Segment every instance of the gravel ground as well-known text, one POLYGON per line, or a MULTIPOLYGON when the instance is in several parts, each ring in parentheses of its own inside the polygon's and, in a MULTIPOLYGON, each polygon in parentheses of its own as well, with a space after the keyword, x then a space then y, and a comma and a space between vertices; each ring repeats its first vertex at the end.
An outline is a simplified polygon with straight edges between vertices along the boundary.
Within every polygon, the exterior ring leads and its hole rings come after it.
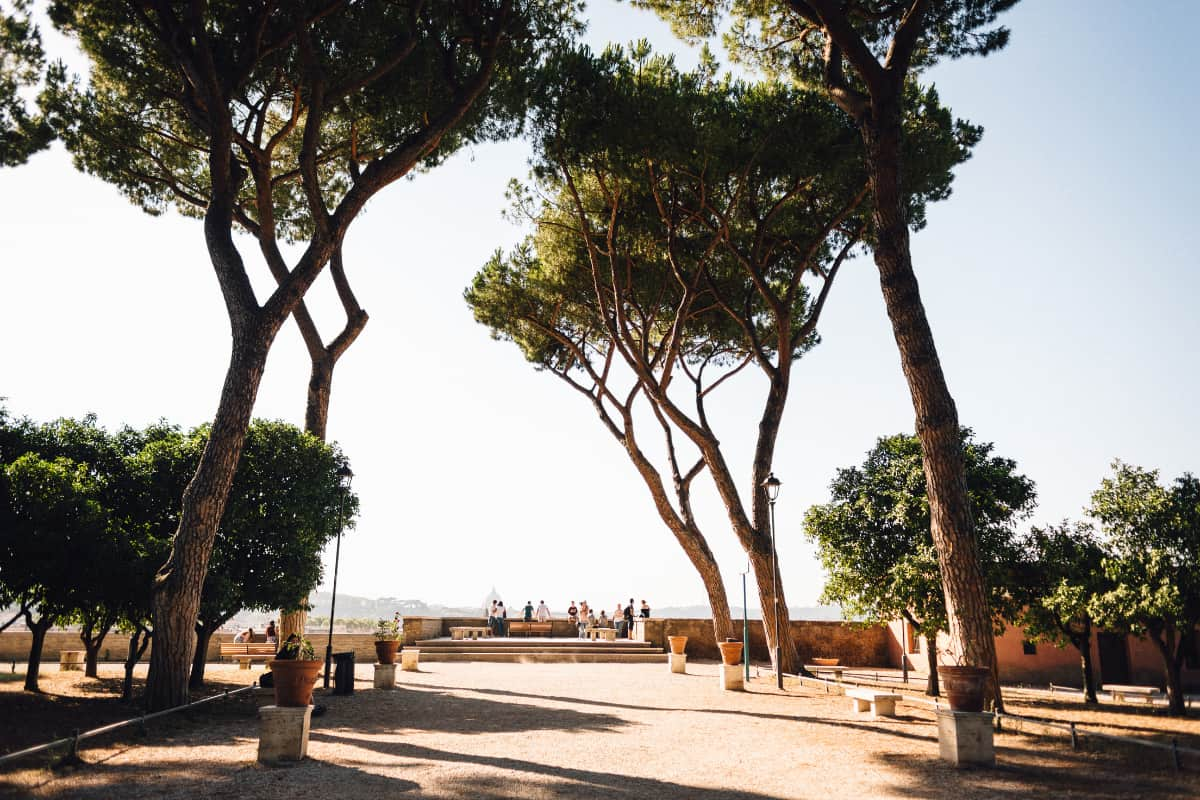
POLYGON ((850 710, 850 701, 817 688, 790 687, 781 695, 767 678, 753 681, 747 693, 720 692, 715 663, 688 663, 688 675, 671 675, 664 665, 430 663, 419 673, 397 672, 400 689, 389 693, 372 689, 370 665, 358 666, 358 690, 353 697, 327 697, 329 712, 313 721, 308 760, 292 767, 266 767, 256 763, 257 731, 253 700, 213 703, 224 708, 178 714, 143 738, 100 742, 82 752, 84 765, 51 770, 32 765, 0 776, 0 792, 15 797, 58 798, 360 798, 633 798, 714 800, 729 798, 1027 798, 1052 793, 1056 797, 1099 798, 1195 797, 1200 795, 1200 772, 1192 768, 1176 775, 1160 759, 1132 758, 1120 752, 1074 752, 1060 741, 1010 733, 997 734, 997 768, 960 771, 939 761, 932 713, 903 703, 897 719, 876 721, 850 710))

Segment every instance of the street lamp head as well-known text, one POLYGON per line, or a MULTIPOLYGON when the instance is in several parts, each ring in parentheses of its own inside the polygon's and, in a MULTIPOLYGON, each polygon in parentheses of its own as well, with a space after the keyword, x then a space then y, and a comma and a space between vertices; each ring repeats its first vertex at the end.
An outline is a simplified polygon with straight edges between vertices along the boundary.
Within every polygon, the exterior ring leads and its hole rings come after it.
POLYGON ((780 492, 781 482, 772 472, 763 482, 762 485, 767 491, 768 498, 772 503, 776 500, 780 492))

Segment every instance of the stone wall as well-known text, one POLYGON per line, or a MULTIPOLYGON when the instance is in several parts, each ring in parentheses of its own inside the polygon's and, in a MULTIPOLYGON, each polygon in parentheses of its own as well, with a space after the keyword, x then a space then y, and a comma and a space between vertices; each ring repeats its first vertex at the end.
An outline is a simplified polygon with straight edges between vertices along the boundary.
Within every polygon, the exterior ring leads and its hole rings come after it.
MULTIPOLYGON (((334 633, 332 642, 333 652, 355 651, 357 662, 375 663, 374 634, 334 633)), ((43 664, 58 663, 60 650, 84 650, 77 632, 65 631, 52 631, 47 633, 42 655, 43 664)), ((0 662, 23 662, 27 659, 32 635, 26 631, 0 633, 0 662)), ((128 637, 117 633, 109 633, 99 651, 100 661, 123 663, 128 653, 128 637)), ((207 654, 208 663, 219 663, 219 643, 232 641, 236 634, 232 632, 219 632, 211 638, 207 654)), ((323 658, 328 636, 311 631, 308 636, 319 658, 323 658)), ((141 660, 149 660, 149 647, 141 660)))
MULTIPOLYGON (((890 632, 883 626, 862 627, 846 622, 798 620, 791 622, 791 635, 797 646, 800 657, 806 663, 814 657, 838 657, 843 665, 886 667, 896 666, 889 648, 890 632)), ((717 659, 719 655, 711 619, 659 619, 651 618, 636 626, 644 629, 643 637, 647 641, 666 646, 666 636, 688 636, 687 652, 691 657, 717 659)), ((751 660, 770 661, 761 621, 751 619, 748 626, 751 660)), ((734 636, 740 638, 742 631, 742 620, 734 620, 734 636)))
MULTIPOLYGON (((864 628, 841 622, 815 621, 793 621, 790 629, 805 662, 815 656, 840 658, 843 664, 859 666, 899 666, 889 651, 890 633, 882 626, 864 628)), ((665 648, 667 636, 685 635, 689 637, 687 653, 695 658, 719 659, 711 621, 704 619, 672 619, 653 618, 639 622, 635 636, 665 648)), ((405 647, 420 640, 449 637, 452 626, 485 626, 487 620, 483 616, 454 618, 430 617, 404 617, 402 624, 405 647)), ((357 663, 375 663, 374 635, 369 633, 333 633, 333 652, 354 651, 357 663)), ((32 636, 28 632, 6 631, 0 635, 0 661, 25 662, 32 636)), ((57 663, 60 650, 83 650, 76 632, 53 631, 47 634, 43 655, 43 663, 57 663)), ((129 637, 111 632, 100 649, 100 661, 124 662, 129 637)), ((759 620, 749 623, 751 658, 762 661, 770 661, 759 620)), ((211 638, 208 653, 209 663, 219 663, 219 644, 231 640, 237 634, 221 632, 211 638)), ((563 617, 552 620, 554 637, 569 637, 577 635, 576 627, 563 617)), ((323 659, 327 638, 325 633, 309 632, 309 638, 318 656, 323 659)), ((735 635, 741 636, 741 620, 734 624, 735 635)))

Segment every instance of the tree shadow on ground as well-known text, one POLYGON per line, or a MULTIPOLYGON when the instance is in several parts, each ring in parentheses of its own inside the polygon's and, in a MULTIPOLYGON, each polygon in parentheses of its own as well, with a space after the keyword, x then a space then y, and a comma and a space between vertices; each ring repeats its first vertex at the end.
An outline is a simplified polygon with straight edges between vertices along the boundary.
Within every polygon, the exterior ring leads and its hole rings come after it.
POLYGON ((421 785, 410 780, 371 773, 357 768, 308 759, 293 765, 272 767, 253 762, 227 763, 183 758, 169 761, 157 760, 149 764, 113 764, 102 762, 87 764, 34 787, 19 787, 0 779, 0 798, 44 798, 48 800, 110 800, 116 796, 125 800, 139 800, 143 798, 191 800, 195 798, 243 798, 293 800, 329 800, 334 797, 360 798, 389 797, 421 789, 421 785))
POLYGON ((1159 768, 1150 767, 1144 762, 1111 751, 1077 752, 1059 743, 1013 733, 996 741, 996 767, 957 768, 935 756, 938 741, 936 730, 924 735, 882 726, 879 721, 863 722, 839 719, 799 716, 798 720, 811 724, 847 728, 871 734, 929 741, 929 757, 915 757, 909 753, 894 759, 880 752, 869 756, 889 772, 902 775, 890 789, 889 796, 928 798, 932 800, 960 800, 964 797, 1015 798, 1028 799, 1032 788, 1047 796, 1068 796, 1106 799, 1196 797, 1200 788, 1200 773, 1163 774, 1168 768, 1164 760, 1159 768))
MULTIPOLYGON (((755 792, 690 786, 615 772, 556 766, 513 758, 454 752, 393 741, 362 740, 322 731, 313 733, 313 739, 360 747, 394 758, 479 766, 499 770, 509 770, 529 776, 540 776, 557 782, 546 786, 546 794, 555 797, 652 798, 658 800, 685 798, 692 800, 770 800, 770 796, 755 792)), ((456 785, 446 797, 520 798, 529 796, 529 788, 511 779, 480 777, 473 777, 456 785)))
POLYGON ((887 796, 921 798, 925 800, 961 800, 966 797, 1026 800, 1031 797, 1084 797, 1094 800, 1119 800, 1161 798, 1195 798, 1200 787, 1200 776, 1153 774, 1130 771, 1127 763, 1073 753, 1055 752, 1053 748, 1037 749, 1022 745, 997 747, 995 767, 958 768, 934 755, 936 745, 930 756, 922 758, 906 757, 898 760, 879 753, 872 756, 895 777, 887 796))
MULTIPOLYGON (((133 701, 121 701, 120 696, 122 679, 102 676, 98 679, 86 678, 74 688, 82 688, 85 694, 59 694, 52 691, 37 692, 7 691, 0 692, 0 719, 7 721, 0 726, 0 754, 12 752, 113 723, 138 717, 142 712, 139 693, 145 678, 135 678, 135 696, 133 701)), ((209 681, 200 690, 193 690, 193 700, 244 687, 246 684, 209 681)), ((239 699, 232 697, 230 701, 215 701, 202 707, 206 713, 222 713, 216 707, 239 699)), ((180 714, 196 714, 200 709, 191 709, 180 714)))
POLYGON ((328 714, 314 721, 314 730, 342 725, 364 733, 389 732, 402 729, 471 734, 556 730, 567 732, 611 732, 633 724, 617 716, 537 705, 507 702, 463 696, 447 691, 419 691, 396 689, 346 697, 330 697, 322 701, 329 706, 328 714))

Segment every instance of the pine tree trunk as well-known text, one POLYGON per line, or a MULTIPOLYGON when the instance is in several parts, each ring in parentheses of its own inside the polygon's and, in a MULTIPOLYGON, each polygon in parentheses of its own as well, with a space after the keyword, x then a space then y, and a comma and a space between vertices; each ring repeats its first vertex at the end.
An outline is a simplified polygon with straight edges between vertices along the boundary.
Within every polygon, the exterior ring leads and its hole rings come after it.
POLYGON ((336 362, 336 358, 326 354, 311 359, 311 368, 307 394, 305 422, 305 430, 322 441, 326 440, 333 373, 336 362))
POLYGON ((927 684, 925 695, 933 697, 940 697, 940 691, 939 680, 937 670, 938 663, 936 641, 936 632, 933 637, 925 637, 926 642, 928 673, 927 684))
MULTIPOLYGON (((995 664, 995 645, 985 583, 979 562, 968 498, 956 407, 945 380, 911 260, 907 222, 904 211, 900 159, 901 116, 897 97, 886 103, 872 102, 871 121, 861 126, 869 164, 875 204, 873 219, 876 237, 875 260, 879 272, 883 296, 914 406, 916 433, 922 445, 933 540, 937 551, 948 613, 950 648, 967 665, 991 667, 995 664)), ((998 687, 994 681, 989 694, 998 699, 998 687)))
POLYGON ((763 628, 773 666, 786 674, 803 674, 795 642, 790 632, 790 620, 783 585, 777 568, 772 570, 772 559, 770 551, 762 552, 753 549, 749 554, 750 563, 755 576, 762 613, 763 628), (778 618, 780 663, 775 665, 776 623, 778 618), (776 598, 775 587, 778 593, 776 598))
POLYGON ((187 703, 189 674, 193 659, 200 598, 216 533, 241 454, 269 347, 280 325, 261 326, 243 321, 232 326, 243 335, 235 335, 231 359, 217 412, 208 441, 195 474, 184 493, 180 520, 168 559, 156 577, 153 603, 154 639, 146 690, 147 708, 153 712, 187 703))
POLYGON ((24 689, 31 692, 41 692, 38 683, 43 649, 46 634, 52 625, 52 618, 44 617, 36 622, 32 621, 31 617, 27 616, 27 625, 31 634, 31 644, 28 659, 24 689))
MULTIPOLYGON (((322 356, 311 355, 312 345, 310 344, 311 369, 306 401, 305 430, 322 441, 326 441, 328 417, 333 373, 337 358, 324 351, 322 356)), ((280 610, 280 621, 278 633, 278 640, 283 643, 293 632, 300 637, 304 636, 307 617, 307 610, 288 611, 280 610)), ((305 606, 310 605, 307 595, 301 603, 305 606)), ((307 330, 302 325, 302 331, 307 330)))

